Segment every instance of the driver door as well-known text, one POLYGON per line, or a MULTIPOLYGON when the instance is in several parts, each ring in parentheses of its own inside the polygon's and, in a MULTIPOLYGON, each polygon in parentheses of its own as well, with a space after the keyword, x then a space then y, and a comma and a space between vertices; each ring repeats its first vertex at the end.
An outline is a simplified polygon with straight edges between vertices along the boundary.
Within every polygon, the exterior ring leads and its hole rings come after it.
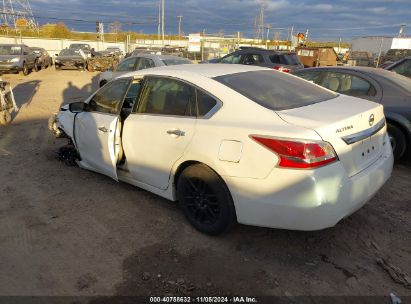
POLYGON ((118 156, 118 147, 115 147, 122 141, 119 141, 121 130, 119 116, 123 101, 131 81, 129 78, 123 78, 114 81, 108 84, 96 92, 89 101, 85 111, 77 114, 75 119, 74 136, 75 142, 80 155, 81 160, 80 164, 84 167, 90 170, 109 176, 118 181, 116 167, 118 156))

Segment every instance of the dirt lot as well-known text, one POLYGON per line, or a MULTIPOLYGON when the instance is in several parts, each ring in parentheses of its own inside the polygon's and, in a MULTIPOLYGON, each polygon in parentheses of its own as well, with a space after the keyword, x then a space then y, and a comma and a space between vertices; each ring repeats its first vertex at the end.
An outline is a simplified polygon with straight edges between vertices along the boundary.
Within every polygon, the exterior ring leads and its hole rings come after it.
POLYGON ((95 85, 97 73, 48 70, 27 76, 9 75, 2 77, 11 81, 21 109, 11 125, 0 128, 0 274, 0 295, 162 295, 166 294, 209 295, 219 294, 296 296, 301 295, 370 295, 387 296, 392 292, 403 298, 411 295, 411 164, 396 165, 392 178, 373 200, 362 209, 333 228, 317 232, 298 232, 240 226, 221 238, 202 235, 189 226, 174 204, 145 191, 75 167, 67 167, 56 159, 55 152, 65 141, 54 139, 47 129, 47 119, 62 103, 80 100, 89 95, 95 85))

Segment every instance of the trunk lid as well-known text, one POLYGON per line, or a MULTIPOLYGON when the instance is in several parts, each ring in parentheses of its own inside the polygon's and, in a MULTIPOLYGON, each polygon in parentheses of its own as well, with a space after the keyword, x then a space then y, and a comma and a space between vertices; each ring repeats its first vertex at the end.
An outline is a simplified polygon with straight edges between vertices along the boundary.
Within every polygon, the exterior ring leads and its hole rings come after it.
POLYGON ((386 134, 385 119, 383 109, 381 105, 365 100, 343 95, 341 95, 336 98, 323 102, 303 107, 276 112, 280 117, 288 123, 316 131, 324 141, 329 142, 334 148, 342 164, 350 177, 357 174, 371 165, 380 158, 383 152, 383 147, 386 143, 386 134))

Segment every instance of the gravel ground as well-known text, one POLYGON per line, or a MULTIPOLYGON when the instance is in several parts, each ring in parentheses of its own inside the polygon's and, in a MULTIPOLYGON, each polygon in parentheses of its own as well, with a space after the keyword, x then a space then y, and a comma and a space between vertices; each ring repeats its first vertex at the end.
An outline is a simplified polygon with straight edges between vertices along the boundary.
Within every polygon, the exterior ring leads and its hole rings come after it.
POLYGON ((160 295, 168 294, 191 295, 207 295, 235 294, 296 296, 301 295, 337 295, 387 296, 392 292, 401 297, 411 296, 411 164, 396 165, 392 178, 378 194, 363 208, 331 229, 315 232, 298 232, 242 226, 221 237, 209 237, 196 232, 185 220, 175 204, 145 191, 123 183, 118 183, 104 176, 75 167, 67 167, 56 159, 55 150, 66 142, 52 138, 47 128, 47 119, 64 103, 78 101, 89 95, 95 87, 97 73, 70 71, 56 71, 49 69, 25 77, 17 75, 4 75, 3 79, 9 80, 15 88, 15 94, 21 109, 10 125, 0 128, 0 275, 0 295, 67 296, 160 295))

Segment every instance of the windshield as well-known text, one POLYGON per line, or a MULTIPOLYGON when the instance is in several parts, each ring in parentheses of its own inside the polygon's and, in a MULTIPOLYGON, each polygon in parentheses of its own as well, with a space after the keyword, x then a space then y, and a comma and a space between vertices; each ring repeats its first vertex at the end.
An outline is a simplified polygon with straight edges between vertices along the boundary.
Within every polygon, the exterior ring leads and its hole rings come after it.
POLYGON ((310 105, 331 99, 337 97, 338 95, 301 79, 281 72, 263 70, 265 71, 255 71, 232 74, 215 77, 215 80, 225 85, 257 103, 269 109, 276 110, 285 110, 310 105))
POLYGON ((0 46, 0 55, 21 55, 21 46, 2 45, 1 45, 0 46))
POLYGON ((168 65, 173 65, 190 64, 191 62, 191 61, 187 59, 162 59, 162 61, 165 65, 170 66, 168 65))
POLYGON ((74 49, 65 49, 60 52, 60 56, 80 56, 79 53, 79 51, 74 49))

